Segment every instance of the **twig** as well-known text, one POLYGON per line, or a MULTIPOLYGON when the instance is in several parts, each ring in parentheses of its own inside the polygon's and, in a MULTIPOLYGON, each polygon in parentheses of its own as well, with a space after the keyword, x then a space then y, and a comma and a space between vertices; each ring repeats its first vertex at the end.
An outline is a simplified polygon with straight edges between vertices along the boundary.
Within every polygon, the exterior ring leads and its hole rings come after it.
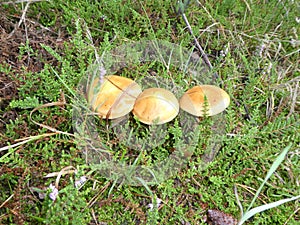
POLYGON ((54 34, 58 35, 58 33, 54 31, 49 28, 44 26, 36 21, 30 20, 25 18, 25 20, 35 25, 37 25, 41 27, 41 28, 54 34))
MULTIPOLYGON (((21 17, 18 24, 16 25, 13 31, 9 34, 7 38, 10 39, 8 38, 12 38, 11 37, 20 26, 22 23, 23 21, 25 24, 25 17, 28 10, 29 6, 31 2, 32 1, 28 1, 24 9, 21 17)), ((27 31, 26 33, 26 38, 27 36, 27 31)))
POLYGON ((203 49, 199 43, 193 32, 188 20, 185 14, 186 13, 182 13, 182 17, 187 26, 187 27, 195 42, 196 46, 200 52, 203 58, 203 59, 211 71, 213 69, 212 65, 203 49))
MULTIPOLYGON (((185 4, 183 4, 179 5, 179 8, 178 13, 181 14, 182 17, 188 29, 194 40, 196 46, 200 52, 203 59, 205 63, 209 68, 211 71, 213 68, 213 67, 207 55, 199 43, 195 35, 194 34, 189 22, 184 12, 185 10, 184 8, 188 6, 189 2, 188 0, 185 4)), ((214 79, 216 79, 218 78, 218 74, 216 73, 214 73, 213 76, 214 79)))
POLYGON ((5 2, 0 3, 0 4, 5 5, 11 4, 22 3, 27 2, 27 3, 31 2, 29 3, 35 2, 46 1, 50 1, 48 0, 19 0, 15 1, 11 1, 5 2))

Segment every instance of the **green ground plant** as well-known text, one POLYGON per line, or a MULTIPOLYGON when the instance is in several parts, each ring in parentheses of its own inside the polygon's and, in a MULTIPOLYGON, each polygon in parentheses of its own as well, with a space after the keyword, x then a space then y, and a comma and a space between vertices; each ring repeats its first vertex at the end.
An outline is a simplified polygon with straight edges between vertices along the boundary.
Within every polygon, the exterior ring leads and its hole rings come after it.
MULTIPOLYGON (((82 77, 86 75, 88 67, 103 53, 125 43, 142 40, 152 39, 168 41, 189 49, 193 49, 194 41, 181 16, 176 12, 177 2, 169 0, 142 1, 116 0, 108 1, 59 0, 55 1, 32 1, 25 12, 28 1, 20 1, 14 4, 0 2, 1 26, 7 35, 11 32, 17 43, 16 57, 6 58, 4 52, 0 55, 4 60, 0 64, 0 92, 9 86, 1 83, 6 77, 17 85, 17 94, 13 96, 0 95, 0 224, 208 224, 207 210, 216 209, 244 222, 246 217, 245 224, 298 224, 300 220, 299 191, 300 166, 299 105, 299 3, 295 1, 231 1, 190 1, 185 13, 197 39, 207 54, 213 66, 207 76, 217 73, 219 78, 216 82, 230 94, 231 104, 224 115, 226 119, 226 131, 222 136, 221 148, 213 161, 203 169, 201 155, 208 141, 205 137, 209 136, 211 120, 204 120, 199 126, 202 135, 190 161, 167 180, 151 186, 140 179, 141 186, 132 186, 109 179, 97 171, 97 167, 88 165, 79 145, 81 140, 74 136, 72 120, 73 106, 77 103, 75 90, 82 77), (70 165, 77 169, 60 177, 58 198, 54 201, 49 198, 50 184, 55 184, 58 174, 45 178, 47 174, 61 171, 70 165), (241 208, 250 210, 261 206, 268 208, 268 203, 277 202, 286 199, 294 200, 253 215, 250 219, 241 213, 241 208), (88 180, 78 189, 74 185, 84 175, 88 180), (284 159, 279 162, 279 155, 288 146, 284 159), (24 13, 25 19, 19 27, 10 26, 18 23, 24 13), (275 170, 272 166, 274 161, 278 163, 275 170), (17 115, 10 119, 9 114, 17 115), (41 106, 49 103, 49 107, 41 106)), ((172 152, 172 144, 179 143, 180 129, 174 120, 169 128, 166 143, 150 152, 137 153, 122 145, 115 144, 114 158, 133 163, 137 156, 146 166, 172 152)), ((184 90, 188 89, 193 81, 187 75, 174 70, 168 71, 164 66, 146 63, 122 70, 122 76, 136 79, 154 70, 157 76, 164 78, 172 77, 174 82, 184 90)), ((106 132, 101 120, 99 128, 108 145, 116 138, 106 132)), ((132 117, 130 121, 143 132, 141 136, 147 134, 147 127, 142 125, 132 117)), ((11 55, 15 48, 11 47, 11 55)))

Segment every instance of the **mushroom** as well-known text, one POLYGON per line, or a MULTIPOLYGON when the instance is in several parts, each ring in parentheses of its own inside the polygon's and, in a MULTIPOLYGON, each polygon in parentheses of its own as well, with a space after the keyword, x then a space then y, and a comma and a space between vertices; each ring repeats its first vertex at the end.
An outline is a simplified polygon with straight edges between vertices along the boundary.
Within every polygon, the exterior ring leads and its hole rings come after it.
POLYGON ((177 99, 172 92, 161 88, 148 88, 143 91, 137 98, 133 109, 133 113, 141 122, 149 125, 154 124, 161 124, 166 123, 174 119, 177 115, 179 111, 179 103, 177 99))
POLYGON ((99 79, 97 78, 93 81, 90 89, 88 95, 88 101, 91 105, 92 109, 98 113, 100 117, 104 117, 109 119, 113 119, 121 117, 129 113, 133 108, 136 99, 138 95, 142 92, 141 87, 137 83, 132 80, 128 78, 123 77, 114 75, 104 76, 104 83, 100 83, 99 79))
POLYGON ((228 94, 222 89, 216 86, 210 85, 200 85, 192 88, 187 91, 183 95, 180 100, 180 108, 185 111, 195 116, 200 117, 205 115, 212 116, 222 112, 228 107, 230 102, 230 98, 228 94))

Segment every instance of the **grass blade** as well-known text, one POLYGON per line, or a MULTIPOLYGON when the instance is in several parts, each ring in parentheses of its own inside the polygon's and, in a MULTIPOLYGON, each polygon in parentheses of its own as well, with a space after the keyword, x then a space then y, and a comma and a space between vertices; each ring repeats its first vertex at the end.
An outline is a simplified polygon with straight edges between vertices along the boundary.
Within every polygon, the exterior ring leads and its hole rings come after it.
POLYGON ((290 198, 286 199, 284 199, 271 203, 257 207, 254 208, 249 211, 246 212, 241 219, 238 224, 239 225, 243 224, 244 222, 256 214, 272 208, 276 207, 285 203, 288 202, 296 200, 300 198, 300 195, 290 198))
POLYGON ((287 202, 295 200, 299 198, 300 198, 300 195, 287 199, 280 200, 275 202, 271 203, 261 206, 251 209, 255 201, 259 195, 262 189, 266 183, 273 173, 274 173, 285 158, 285 157, 292 145, 292 143, 290 143, 282 152, 276 159, 273 163, 264 180, 260 186, 252 200, 252 201, 245 213, 240 220, 238 224, 239 225, 241 225, 247 220, 256 214, 266 210, 269 209, 276 207, 287 202))
POLYGON ((290 143, 282 152, 276 159, 273 163, 265 178, 263 182, 257 191, 252 201, 247 210, 248 212, 251 209, 254 203, 261 191, 263 187, 267 181, 271 176, 277 169, 280 164, 281 164, 290 148, 291 148, 292 144, 290 143))

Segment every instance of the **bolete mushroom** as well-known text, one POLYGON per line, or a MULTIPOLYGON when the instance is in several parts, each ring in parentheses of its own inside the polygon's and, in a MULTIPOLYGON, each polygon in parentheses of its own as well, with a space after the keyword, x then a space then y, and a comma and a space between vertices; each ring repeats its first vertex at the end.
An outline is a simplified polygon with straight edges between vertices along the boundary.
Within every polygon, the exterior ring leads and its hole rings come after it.
POLYGON ((162 124, 170 121, 174 119, 177 115, 179 111, 179 103, 177 99, 172 92, 169 91, 162 88, 148 88, 143 91, 137 98, 133 109, 133 113, 141 122, 149 125, 154 124, 162 124))
POLYGON ((187 91, 183 95, 180 100, 180 108, 185 111, 195 116, 200 117, 205 115, 212 116, 222 112, 228 107, 230 102, 230 98, 228 94, 222 89, 216 86, 210 85, 200 85, 192 88, 187 91))
POLYGON ((98 113, 100 117, 111 119, 119 118, 127 114, 132 111, 135 101, 138 95, 142 92, 141 87, 137 83, 132 80, 128 78, 123 77, 114 75, 104 76, 104 82, 101 84, 98 78, 94 80, 89 90, 88 96, 88 100, 93 110, 98 113))

